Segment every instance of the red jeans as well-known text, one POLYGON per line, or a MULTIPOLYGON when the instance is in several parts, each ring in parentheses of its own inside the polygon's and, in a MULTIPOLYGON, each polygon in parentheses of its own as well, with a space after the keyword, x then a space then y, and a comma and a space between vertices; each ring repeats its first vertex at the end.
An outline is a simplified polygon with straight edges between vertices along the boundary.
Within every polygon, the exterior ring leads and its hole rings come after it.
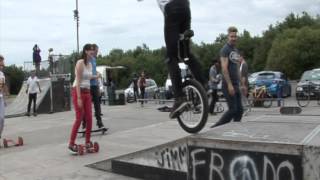
POLYGON ((77 93, 75 88, 73 88, 72 91, 72 95, 74 107, 75 108, 76 118, 75 122, 74 122, 71 134, 69 145, 74 145, 78 130, 80 126, 83 119, 85 119, 86 123, 86 129, 85 138, 85 142, 88 143, 90 142, 92 125, 92 106, 90 90, 82 91, 81 89, 81 92, 82 108, 79 108, 78 103, 77 93))

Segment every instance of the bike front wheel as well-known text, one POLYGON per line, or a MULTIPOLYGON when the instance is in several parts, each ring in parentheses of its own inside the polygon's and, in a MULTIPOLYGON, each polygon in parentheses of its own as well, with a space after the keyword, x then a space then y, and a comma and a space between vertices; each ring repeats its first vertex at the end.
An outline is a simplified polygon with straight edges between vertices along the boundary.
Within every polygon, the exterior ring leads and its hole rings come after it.
POLYGON ((263 106, 266 108, 270 108, 272 105, 272 96, 268 94, 264 97, 263 102, 263 106))
POLYGON ((191 133, 197 133, 202 130, 205 125, 207 121, 208 115, 208 102, 206 93, 202 85, 198 82, 196 80, 190 79, 191 80, 186 80, 183 85, 183 92, 185 97, 187 101, 187 104, 185 108, 178 118, 177 118, 180 125, 186 132, 191 133))

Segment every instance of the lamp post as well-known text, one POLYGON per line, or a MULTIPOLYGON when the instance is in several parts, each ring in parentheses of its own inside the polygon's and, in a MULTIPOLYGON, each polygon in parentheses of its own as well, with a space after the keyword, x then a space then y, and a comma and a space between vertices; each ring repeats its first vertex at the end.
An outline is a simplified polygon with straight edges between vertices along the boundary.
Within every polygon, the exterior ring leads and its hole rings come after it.
POLYGON ((77 39, 77 52, 79 55, 79 17, 78 4, 78 0, 76 0, 76 9, 74 11, 74 20, 76 21, 76 25, 77 39))

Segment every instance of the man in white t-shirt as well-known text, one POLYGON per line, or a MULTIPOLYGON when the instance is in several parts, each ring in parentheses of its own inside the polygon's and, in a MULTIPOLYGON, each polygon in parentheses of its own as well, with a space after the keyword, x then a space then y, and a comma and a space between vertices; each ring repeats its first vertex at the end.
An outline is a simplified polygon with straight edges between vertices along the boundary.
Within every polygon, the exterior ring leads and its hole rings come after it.
POLYGON ((35 71, 32 71, 30 76, 27 81, 27 87, 26 92, 29 96, 29 99, 27 111, 27 116, 30 116, 31 105, 33 101, 33 115, 36 116, 37 116, 36 109, 36 105, 38 89, 41 94, 41 90, 40 85, 38 78, 35 75, 35 71))
POLYGON ((1 138, 2 133, 4 126, 5 109, 5 101, 4 97, 6 89, 5 86, 5 76, 3 72, 4 64, 4 58, 1 54, 0 57, 0 140, 1 138))

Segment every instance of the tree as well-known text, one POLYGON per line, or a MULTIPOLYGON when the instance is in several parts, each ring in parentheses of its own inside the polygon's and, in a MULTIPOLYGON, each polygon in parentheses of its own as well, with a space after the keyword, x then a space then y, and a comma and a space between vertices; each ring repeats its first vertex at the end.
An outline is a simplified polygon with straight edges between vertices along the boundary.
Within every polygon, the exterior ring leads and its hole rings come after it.
POLYGON ((24 80, 24 73, 22 69, 22 67, 17 67, 16 65, 13 65, 5 67, 4 72, 9 83, 10 94, 18 94, 21 88, 22 84, 24 80))
POLYGON ((320 66, 320 33, 320 29, 313 29, 309 27, 305 27, 300 29, 289 29, 278 35, 274 41, 270 50, 267 61, 267 68, 271 70, 277 70, 281 71, 285 73, 290 77, 295 79, 300 77, 303 72, 320 66))

